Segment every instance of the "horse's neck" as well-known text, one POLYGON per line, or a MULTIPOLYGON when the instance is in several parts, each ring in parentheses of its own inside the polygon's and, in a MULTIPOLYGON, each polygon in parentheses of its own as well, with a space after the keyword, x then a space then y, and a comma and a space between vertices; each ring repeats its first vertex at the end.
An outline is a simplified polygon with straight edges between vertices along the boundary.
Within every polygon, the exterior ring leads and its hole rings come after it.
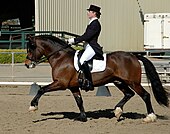
POLYGON ((72 61, 74 57, 75 51, 70 50, 66 49, 62 51, 59 51, 55 53, 55 51, 52 52, 54 53, 48 60, 52 68, 53 66, 57 67, 55 66, 60 66, 61 64, 60 63, 64 61, 68 61, 66 62, 72 61))

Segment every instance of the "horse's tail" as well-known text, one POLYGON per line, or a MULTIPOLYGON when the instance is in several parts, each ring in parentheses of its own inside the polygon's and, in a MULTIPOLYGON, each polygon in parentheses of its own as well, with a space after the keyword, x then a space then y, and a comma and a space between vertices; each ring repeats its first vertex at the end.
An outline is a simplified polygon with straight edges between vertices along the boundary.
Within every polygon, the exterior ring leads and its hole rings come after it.
POLYGON ((161 105, 163 105, 167 107, 169 106, 168 94, 169 93, 165 91, 164 87, 163 87, 158 74, 156 71, 156 69, 151 61, 144 57, 140 55, 136 55, 137 58, 142 61, 145 68, 146 75, 149 80, 150 80, 152 88, 153 93, 157 102, 161 105))

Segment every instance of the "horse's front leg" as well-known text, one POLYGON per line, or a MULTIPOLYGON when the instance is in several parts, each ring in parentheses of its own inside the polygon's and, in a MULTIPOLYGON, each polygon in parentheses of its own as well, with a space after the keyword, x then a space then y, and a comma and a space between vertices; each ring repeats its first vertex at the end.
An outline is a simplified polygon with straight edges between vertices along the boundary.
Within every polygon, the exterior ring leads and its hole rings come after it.
POLYGON ((38 110, 38 103, 40 98, 45 92, 44 88, 43 87, 39 89, 36 95, 31 102, 31 106, 29 107, 29 111, 34 111, 38 110))
POLYGON ((31 106, 29 107, 29 111, 34 111, 38 110, 38 103, 40 98, 43 94, 47 92, 56 91, 58 89, 63 89, 63 86, 59 86, 58 82, 55 82, 54 80, 54 82, 46 86, 40 88, 37 93, 36 95, 31 102, 31 106))
POLYGON ((78 88, 74 89, 76 88, 72 89, 70 89, 76 101, 78 107, 80 111, 80 115, 76 118, 74 119, 76 120, 86 122, 87 120, 87 119, 84 108, 83 104, 83 100, 79 89, 78 88))

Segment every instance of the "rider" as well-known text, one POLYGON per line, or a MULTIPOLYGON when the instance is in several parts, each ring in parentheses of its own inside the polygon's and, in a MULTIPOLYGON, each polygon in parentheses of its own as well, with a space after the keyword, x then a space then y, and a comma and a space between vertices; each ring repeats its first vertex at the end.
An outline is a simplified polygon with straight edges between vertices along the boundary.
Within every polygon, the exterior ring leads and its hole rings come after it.
POLYGON ((86 86, 85 88, 90 89, 88 90, 93 90, 94 88, 93 86, 91 74, 89 68, 87 64, 87 61, 91 60, 94 57, 100 60, 104 60, 103 55, 102 47, 97 43, 99 35, 101 30, 101 26, 99 21, 97 20, 99 19, 101 14, 100 11, 101 8, 95 5, 90 5, 89 9, 87 9, 87 15, 89 19, 90 20, 88 25, 86 29, 84 34, 82 36, 75 38, 70 38, 68 41, 69 44, 76 44, 80 42, 85 41, 87 43, 84 49, 85 49, 80 59, 80 63, 81 65, 80 70, 84 73, 85 77, 87 80, 86 86))

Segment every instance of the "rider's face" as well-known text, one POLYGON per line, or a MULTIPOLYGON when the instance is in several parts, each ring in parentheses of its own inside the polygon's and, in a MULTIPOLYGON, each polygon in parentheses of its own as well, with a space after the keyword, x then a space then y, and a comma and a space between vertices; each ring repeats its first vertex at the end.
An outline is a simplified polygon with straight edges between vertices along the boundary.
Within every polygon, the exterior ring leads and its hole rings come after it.
POLYGON ((96 13, 93 11, 87 11, 87 15, 89 19, 91 19, 95 17, 96 17, 96 13))

